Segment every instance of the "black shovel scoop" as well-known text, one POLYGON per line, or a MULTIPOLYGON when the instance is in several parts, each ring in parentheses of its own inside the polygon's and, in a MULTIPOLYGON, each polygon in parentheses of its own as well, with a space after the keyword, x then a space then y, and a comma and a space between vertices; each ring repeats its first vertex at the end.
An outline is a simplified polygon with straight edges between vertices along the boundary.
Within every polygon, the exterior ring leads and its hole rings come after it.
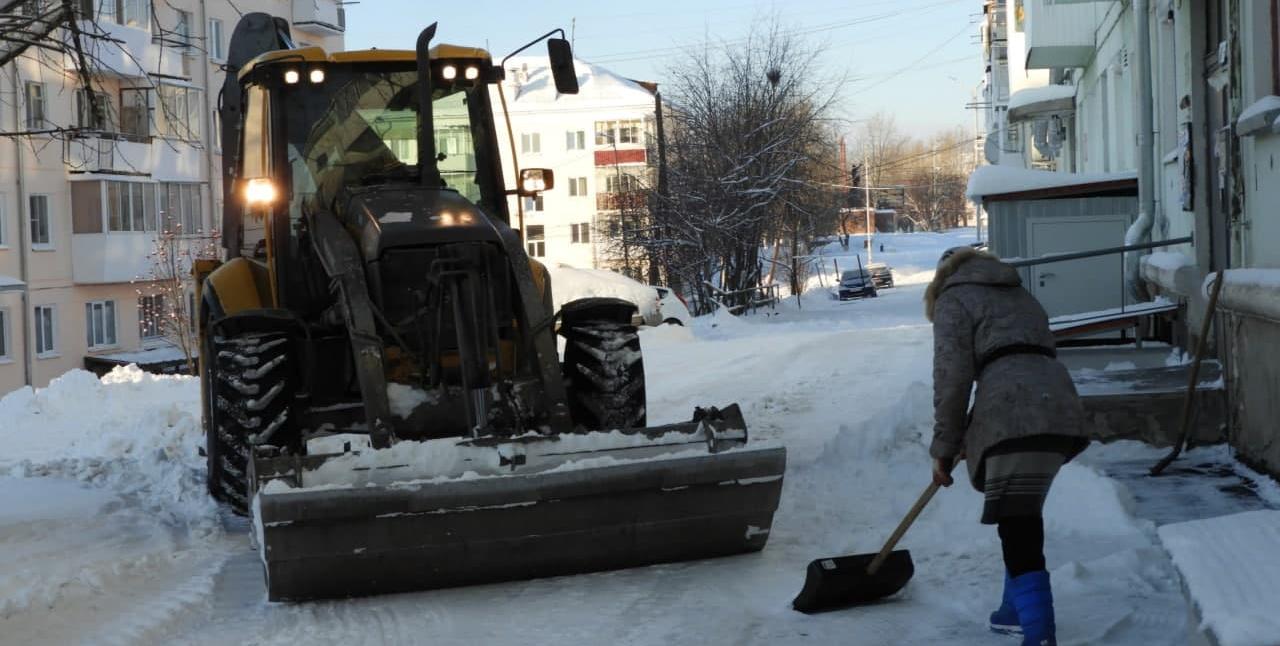
POLYGON ((793 609, 808 614, 845 608, 878 601, 899 592, 913 576, 914 567, 909 551, 893 549, 940 487, 934 482, 923 493, 895 530, 878 554, 862 554, 816 559, 809 564, 803 589, 793 601, 793 609))

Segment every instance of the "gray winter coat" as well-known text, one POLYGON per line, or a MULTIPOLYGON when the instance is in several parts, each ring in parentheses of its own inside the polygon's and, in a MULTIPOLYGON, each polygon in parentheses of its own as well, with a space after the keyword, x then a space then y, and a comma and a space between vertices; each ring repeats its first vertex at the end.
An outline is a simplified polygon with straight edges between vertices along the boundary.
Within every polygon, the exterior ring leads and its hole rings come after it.
POLYGON ((1012 345, 1029 345, 1052 349, 1055 345, 1043 307, 1023 286, 1016 270, 991 256, 971 249, 961 249, 943 261, 926 294, 926 307, 934 328, 934 390, 935 428, 929 455, 936 458, 954 458, 964 451, 972 484, 982 491, 980 479, 982 459, 988 449, 1005 440, 1040 435, 1084 437, 1086 433, 1085 414, 1070 375, 1062 364, 1049 356, 1022 353, 1003 356, 988 363, 981 375, 976 374, 982 359, 997 349, 1012 345), (975 380, 978 385, 972 411, 972 421, 968 421, 970 396, 975 380))

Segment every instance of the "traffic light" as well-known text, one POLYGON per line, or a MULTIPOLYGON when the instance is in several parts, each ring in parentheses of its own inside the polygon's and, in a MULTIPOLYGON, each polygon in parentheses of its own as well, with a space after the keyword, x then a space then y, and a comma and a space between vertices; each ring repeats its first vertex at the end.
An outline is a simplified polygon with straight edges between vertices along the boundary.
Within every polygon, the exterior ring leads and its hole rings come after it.
POLYGON ((865 208, 864 197, 865 193, 862 187, 863 178, 862 175, 862 164, 854 164, 851 169, 851 188, 849 191, 849 206, 852 208, 865 208))

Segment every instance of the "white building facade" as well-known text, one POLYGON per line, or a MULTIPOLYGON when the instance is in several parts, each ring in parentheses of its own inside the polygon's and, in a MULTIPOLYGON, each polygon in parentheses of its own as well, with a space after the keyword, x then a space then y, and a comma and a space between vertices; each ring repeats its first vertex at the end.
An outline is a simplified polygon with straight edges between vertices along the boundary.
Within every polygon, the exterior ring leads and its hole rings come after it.
MULTIPOLYGON (((292 20, 294 41, 341 50, 344 16, 337 0, 248 0, 234 4, 201 0, 84 0, 76 3, 91 63, 94 101, 90 102, 71 57, 32 48, 0 71, 0 131, 11 134, 0 142, 0 394, 25 385, 41 386, 69 369, 82 367, 86 356, 104 355, 162 344, 154 299, 148 292, 155 272, 152 257, 164 229, 178 233, 185 245, 211 244, 221 211, 219 134, 214 111, 224 75, 221 69, 239 11, 262 11, 292 20)), ((70 30, 59 28, 48 37, 62 40, 70 30)), ((29 3, 41 12, 51 3, 29 3)))
MULTIPOLYGON (((522 199, 524 237, 530 255, 550 265, 564 265, 579 268, 617 268, 627 255, 640 253, 629 248, 624 234, 635 235, 627 228, 628 217, 646 208, 641 191, 652 186, 653 177, 650 147, 655 126, 655 87, 623 78, 598 66, 575 60, 580 88, 578 95, 558 95, 550 78, 546 57, 530 56, 508 60, 503 88, 509 112, 518 162, 521 168, 551 168, 555 174, 555 187, 539 197, 522 199)), ((512 176, 510 148, 503 141, 502 147, 507 176, 512 176)), ((520 220, 520 211, 512 203, 512 220, 520 220)))

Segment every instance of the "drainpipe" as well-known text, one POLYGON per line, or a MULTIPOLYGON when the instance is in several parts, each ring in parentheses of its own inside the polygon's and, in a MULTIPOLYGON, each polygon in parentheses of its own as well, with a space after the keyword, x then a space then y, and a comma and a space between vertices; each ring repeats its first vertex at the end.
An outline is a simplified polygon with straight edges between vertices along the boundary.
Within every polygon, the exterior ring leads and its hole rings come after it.
MULTIPOLYGON (((205 141, 204 150, 207 172, 207 212, 212 220, 218 212, 216 208, 214 182, 215 177, 221 178, 221 169, 214 164, 214 139, 212 110, 211 106, 216 104, 216 94, 211 84, 209 51, 211 46, 206 0, 200 0, 199 5, 200 20, 205 34, 204 47, 199 57, 202 69, 205 102, 202 120, 206 125, 204 131, 207 135, 205 141), (209 103, 211 98, 215 103, 209 103)), ((205 226, 202 218, 201 226, 205 226)))
MULTIPOLYGON (((27 216, 27 203, 24 168, 23 137, 12 137, 15 147, 15 184, 18 207, 16 211, 19 227, 18 245, 19 249, 20 274, 19 278, 24 284, 21 292, 22 310, 20 318, 23 342, 24 385, 33 386, 32 333, 29 265, 30 239, 30 226, 27 216)), ((22 128, 19 112, 20 85, 18 75, 19 62, 14 60, 11 69, 11 77, 13 96, 13 132, 20 132, 22 128)))
MULTIPOLYGON (((1152 74, 1149 0, 1134 0, 1132 4, 1137 31, 1137 41, 1135 47, 1137 53, 1139 86, 1138 90, 1139 112, 1138 137, 1138 178, 1139 182, 1138 217, 1126 234, 1126 246, 1150 241, 1155 217, 1154 154, 1154 116, 1152 102, 1152 74)), ((1130 294, 1136 300, 1141 300, 1142 288, 1139 273, 1140 254, 1135 252, 1125 254, 1127 280, 1130 294)))

